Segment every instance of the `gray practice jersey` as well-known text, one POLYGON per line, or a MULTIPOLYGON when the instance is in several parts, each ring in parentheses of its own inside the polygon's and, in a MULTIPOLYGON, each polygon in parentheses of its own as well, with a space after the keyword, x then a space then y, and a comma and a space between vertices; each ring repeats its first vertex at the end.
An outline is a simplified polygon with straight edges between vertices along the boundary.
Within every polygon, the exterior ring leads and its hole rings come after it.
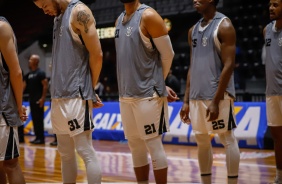
POLYGON ((140 35, 140 30, 139 28, 142 15, 145 9, 150 8, 146 5, 142 4, 134 14, 130 20, 126 22, 123 22, 125 11, 120 15, 117 21, 115 36, 115 41, 117 57, 117 73, 119 93, 119 97, 151 97, 156 90, 159 96, 167 96, 167 95, 162 69, 162 65, 159 52, 155 49, 152 50, 147 48, 144 44, 140 35))
MULTIPOLYGON (((0 112, 5 120, 6 124, 10 126, 20 126, 22 125, 22 121, 21 121, 19 116, 18 109, 14 95, 11 84, 10 83, 9 70, 7 65, 1 52, 0 53, 0 98, 1 96, 0 103, 0 112)), ((8 23, 8 22, 5 18, 0 16, 0 21, 4 21, 8 23)), ((17 48, 15 36, 14 35, 14 39, 15 47, 17 48)))
POLYGON ((275 29, 275 25, 276 21, 273 21, 267 25, 265 35, 265 40, 266 56, 265 60, 266 78, 266 96, 282 95, 282 31, 277 32, 275 29))
MULTIPOLYGON (((190 99, 197 100, 211 100, 214 96, 218 87, 219 81, 223 66, 220 56, 220 44, 217 38, 217 33, 218 27, 221 22, 226 16, 216 11, 216 14, 211 22, 203 30, 199 30, 200 25, 203 19, 200 20, 194 27, 192 34, 192 57, 190 73, 190 99)), ((228 84, 226 91, 234 97, 235 97, 234 79, 232 74, 231 78, 228 84)))
POLYGON ((89 62, 89 53, 79 36, 72 30, 70 23, 70 16, 72 11, 75 6, 81 2, 77 0, 72 0, 63 14, 55 18, 54 22, 53 35, 52 62, 50 92, 51 90, 51 98, 74 98, 81 97, 86 100, 95 99, 95 95, 94 90, 92 86, 92 82, 90 69, 89 62))

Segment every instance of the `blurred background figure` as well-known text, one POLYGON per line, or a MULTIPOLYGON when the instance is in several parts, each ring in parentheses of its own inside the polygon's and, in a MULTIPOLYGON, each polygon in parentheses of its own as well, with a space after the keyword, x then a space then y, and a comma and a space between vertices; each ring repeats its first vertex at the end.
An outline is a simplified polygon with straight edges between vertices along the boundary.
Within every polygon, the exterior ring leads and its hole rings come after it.
POLYGON ((98 83, 96 85, 94 90, 96 91, 94 92, 100 96, 103 96, 104 94, 104 86, 99 80, 98 83))
POLYGON ((170 70, 168 75, 165 81, 166 85, 173 89, 178 95, 180 93, 180 89, 181 85, 179 80, 172 72, 172 70, 170 70))
MULTIPOLYGON (((18 127, 18 131, 19 143, 24 143, 25 142, 24 139, 24 125, 22 125, 18 127)), ((22 69, 22 79, 24 79, 24 73, 22 69)))
POLYGON ((47 80, 45 72, 38 67, 40 59, 41 58, 37 55, 34 54, 30 56, 29 61, 29 66, 30 72, 25 75, 24 80, 24 89, 26 89, 28 94, 29 94, 29 99, 31 114, 34 130, 35 135, 35 139, 29 143, 36 144, 44 144, 45 142, 44 129, 44 106, 45 98, 47 93, 48 85, 48 80, 47 80))
POLYGON ((57 146, 58 145, 57 141, 57 137, 55 133, 54 136, 54 141, 50 143, 50 146, 57 146))

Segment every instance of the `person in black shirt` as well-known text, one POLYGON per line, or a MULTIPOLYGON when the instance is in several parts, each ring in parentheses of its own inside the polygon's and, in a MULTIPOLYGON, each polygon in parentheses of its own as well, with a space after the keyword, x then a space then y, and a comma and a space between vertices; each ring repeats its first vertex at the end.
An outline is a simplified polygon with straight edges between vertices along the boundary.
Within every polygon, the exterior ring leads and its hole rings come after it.
POLYGON ((165 81, 166 85, 173 89, 175 92, 179 94, 181 89, 180 90, 181 86, 180 81, 178 79, 174 74, 173 76, 172 70, 170 70, 168 75, 165 81))
POLYGON ((29 100, 32 119, 33 121, 34 131, 36 138, 32 141, 29 143, 38 144, 44 144, 45 142, 44 131, 44 105, 46 94, 47 94, 48 82, 44 71, 43 71, 38 67, 40 58, 38 55, 31 55, 29 59, 29 65, 30 71, 24 78, 24 89, 26 88, 27 91, 29 95, 29 100))

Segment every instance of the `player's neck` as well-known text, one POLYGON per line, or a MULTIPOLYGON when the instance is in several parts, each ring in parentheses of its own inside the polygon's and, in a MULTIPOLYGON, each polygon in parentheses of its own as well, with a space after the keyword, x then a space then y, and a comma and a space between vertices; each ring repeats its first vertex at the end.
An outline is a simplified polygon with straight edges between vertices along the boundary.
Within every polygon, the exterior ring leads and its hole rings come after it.
POLYGON ((34 67, 32 68, 31 69, 32 73, 33 72, 37 70, 38 68, 39 67, 34 67))
POLYGON ((275 25, 276 32, 277 31, 281 31, 282 29, 282 19, 277 19, 275 25))
POLYGON ((213 19, 216 13, 216 9, 213 9, 215 10, 205 12, 203 15, 203 20, 201 25, 204 26, 209 24, 213 19))
POLYGON ((136 1, 132 3, 125 4, 125 8, 126 14, 127 16, 131 16, 139 7, 141 5, 139 1, 136 1))
POLYGON ((60 4, 61 10, 62 15, 66 9, 71 1, 72 0, 62 0, 60 4))

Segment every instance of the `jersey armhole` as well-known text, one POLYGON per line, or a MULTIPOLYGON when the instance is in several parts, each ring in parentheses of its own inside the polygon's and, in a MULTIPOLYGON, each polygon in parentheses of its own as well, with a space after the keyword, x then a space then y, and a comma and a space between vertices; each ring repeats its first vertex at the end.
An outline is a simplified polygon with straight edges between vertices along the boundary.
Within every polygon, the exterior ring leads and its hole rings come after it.
POLYGON ((221 51, 220 46, 221 48, 221 44, 218 38, 218 30, 219 26, 224 19, 227 19, 227 17, 223 17, 219 22, 215 30, 213 35, 214 39, 214 43, 217 51, 218 53, 218 55, 221 51))

